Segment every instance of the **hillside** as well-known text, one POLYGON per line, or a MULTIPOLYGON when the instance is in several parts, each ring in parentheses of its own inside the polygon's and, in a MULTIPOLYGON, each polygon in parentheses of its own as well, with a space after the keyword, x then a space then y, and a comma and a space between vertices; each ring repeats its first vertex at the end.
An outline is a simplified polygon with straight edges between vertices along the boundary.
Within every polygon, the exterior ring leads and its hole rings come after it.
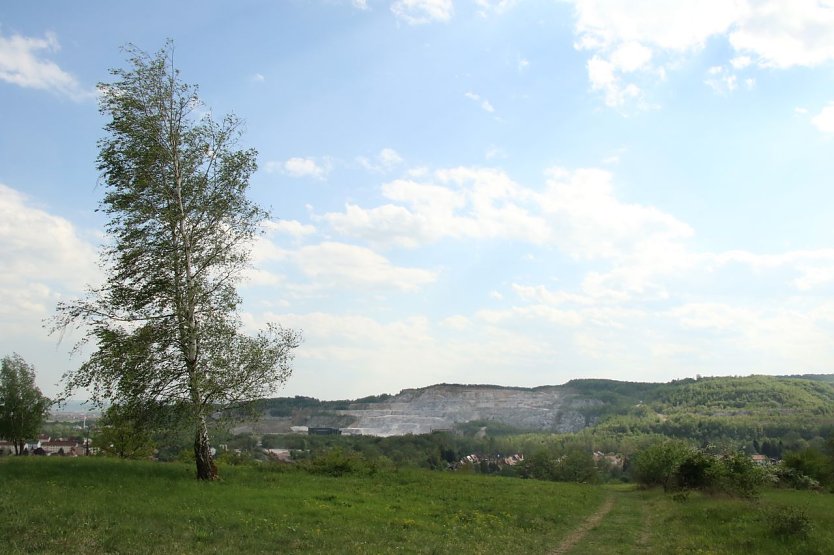
POLYGON ((277 433, 290 431, 291 426, 327 427, 339 428, 345 433, 383 436, 428 433, 434 430, 455 428, 470 422, 489 423, 526 431, 555 432, 576 432, 589 427, 617 433, 653 433, 711 441, 719 437, 741 438, 780 437, 794 431, 807 439, 830 434, 834 429, 834 376, 816 375, 799 377, 754 376, 687 379, 663 383, 649 383, 591 379, 574 380, 558 386, 520 388, 479 385, 440 384, 424 388, 403 390, 398 395, 380 395, 353 401, 320 401, 306 397, 272 399, 264 402, 264 419, 255 431, 277 433))

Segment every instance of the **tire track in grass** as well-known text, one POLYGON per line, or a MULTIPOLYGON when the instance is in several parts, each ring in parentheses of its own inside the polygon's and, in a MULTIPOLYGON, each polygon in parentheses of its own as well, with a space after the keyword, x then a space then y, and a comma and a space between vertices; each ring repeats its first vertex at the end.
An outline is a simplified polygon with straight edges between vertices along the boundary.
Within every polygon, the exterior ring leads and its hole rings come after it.
POLYGON ((636 547, 646 552, 648 551, 651 538, 651 533, 653 522, 651 511, 647 509, 647 504, 643 503, 641 505, 642 516, 641 529, 637 541, 636 547))
POLYGON ((567 553, 578 543, 582 540, 589 531, 596 527, 611 510, 614 506, 614 497, 609 497, 595 513, 589 517, 579 526, 566 536, 555 550, 551 552, 551 555, 562 555, 567 553))

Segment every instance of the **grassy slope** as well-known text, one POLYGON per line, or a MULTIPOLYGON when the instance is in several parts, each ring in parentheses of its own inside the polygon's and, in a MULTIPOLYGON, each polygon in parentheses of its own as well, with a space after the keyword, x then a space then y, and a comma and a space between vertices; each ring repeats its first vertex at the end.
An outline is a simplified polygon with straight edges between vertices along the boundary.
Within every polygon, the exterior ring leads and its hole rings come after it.
POLYGON ((69 551, 74 552, 223 552, 384 553, 513 552, 544 553, 604 500, 605 492, 595 487, 445 473, 410 471, 373 476, 321 477, 298 471, 270 471, 239 467, 222 469, 223 482, 198 484, 192 477, 192 468, 177 464, 160 464, 99 459, 8 458, 0 462, 0 490, 4 494, 0 533, 11 552, 69 551))
POLYGON ((576 547, 575 553, 625 555, 642 553, 675 554, 713 554, 718 555, 755 553, 765 555, 822 555, 834 553, 834 496, 827 494, 781 490, 771 490, 764 493, 759 500, 749 501, 720 497, 711 497, 693 493, 684 501, 675 501, 673 497, 658 491, 614 492, 615 500, 614 508, 597 528, 588 533, 576 547), (801 509, 812 522, 808 535, 796 534, 780 535, 773 530, 773 519, 782 517, 782 508, 801 509))
POLYGON ((5 497, 0 507, 0 530, 4 552, 21 553, 54 551, 144 553, 294 552, 305 553, 554 553, 565 538, 577 538, 572 553, 601 554, 660 553, 706 553, 821 554, 834 552, 834 495, 787 491, 768 491, 756 502, 692 495, 682 503, 657 491, 635 491, 620 487, 565 484, 421 471, 335 478, 314 476, 298 471, 262 470, 250 467, 222 468, 223 482, 196 483, 190 466, 96 459, 0 459, 0 489, 5 497), (770 517, 780 507, 802 507, 814 526, 808 536, 774 536, 770 517), (613 499, 613 507, 594 528, 582 525, 608 499, 613 499))

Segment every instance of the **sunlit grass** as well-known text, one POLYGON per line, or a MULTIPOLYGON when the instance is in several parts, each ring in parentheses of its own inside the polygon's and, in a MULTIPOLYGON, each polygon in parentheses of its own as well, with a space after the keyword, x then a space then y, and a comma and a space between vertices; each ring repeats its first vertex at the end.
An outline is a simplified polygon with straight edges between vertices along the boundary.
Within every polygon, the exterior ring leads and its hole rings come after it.
POLYGON ((223 481, 203 484, 193 479, 193 470, 185 465, 93 459, 20 459, 0 461, 0 487, 5 494, 0 532, 11 552, 58 550, 74 552, 190 552, 421 553, 486 553, 498 550, 544 554, 602 502, 607 492, 595 487, 415 470, 333 478, 296 471, 263 470, 249 467, 222 468, 223 481))
POLYGON ((770 489, 755 502, 693 493, 677 500, 659 490, 645 491, 630 487, 594 486, 417 470, 386 471, 331 477, 268 465, 221 468, 221 482, 197 483, 192 466, 107 459, 11 458, 0 459, 0 531, 4 552, 209 553, 245 552, 250 553, 551 553, 611 497, 614 506, 596 527, 588 528, 571 552, 584 554, 685 553, 834 554, 834 494, 770 489), (780 526, 792 518, 809 527, 780 526))

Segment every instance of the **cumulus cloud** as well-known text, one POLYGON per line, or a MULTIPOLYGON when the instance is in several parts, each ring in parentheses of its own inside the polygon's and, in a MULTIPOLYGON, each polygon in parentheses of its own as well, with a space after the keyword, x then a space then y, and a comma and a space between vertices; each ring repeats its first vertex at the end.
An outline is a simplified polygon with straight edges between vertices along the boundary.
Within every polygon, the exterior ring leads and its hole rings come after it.
POLYGON ((392 148, 385 147, 378 154, 371 158, 362 156, 355 158, 359 165, 369 171, 377 173, 383 173, 391 171, 402 164, 404 161, 397 151, 392 148))
POLYGON ((321 163, 314 158, 293 157, 281 162, 267 162, 265 168, 268 173, 280 172, 295 178, 300 178, 309 177, 320 180, 325 179, 331 170, 331 164, 329 160, 325 158, 321 163))
MULTIPOLYGON (((361 305, 364 316, 319 313, 291 315, 278 321, 311 330, 316 338, 306 343, 300 366, 321 375, 333 367, 354 368, 365 384, 377 378, 398 388, 439 381, 471 381, 476 374, 485 382, 501 382, 509 363, 530 385, 559 382, 584 373, 621 378, 623 372, 639 372, 641 379, 666 380, 712 369, 717 372, 785 372, 797 367, 822 370, 820 361, 834 360, 829 330, 834 321, 834 303, 819 302, 834 287, 834 248, 764 254, 745 251, 707 252, 696 250, 692 226, 660 208, 628 200, 618 189, 614 173, 596 168, 574 169, 552 168, 545 172, 543 183, 522 184, 494 168, 453 167, 421 172, 413 178, 388 181, 382 185, 383 204, 367 207, 351 202, 344 211, 319 215, 320 226, 334 235, 392 249, 417 247, 439 241, 474 240, 512 241, 520 266, 528 264, 525 251, 538 254, 529 264, 542 265, 559 258, 552 280, 525 281, 530 266, 496 283, 484 283, 480 295, 489 308, 444 312, 385 321, 370 316, 377 307, 361 305), (729 299, 726 285, 735 281, 746 285, 729 299), (409 376, 405 382, 391 376, 390 368, 409 376), (439 374, 423 375, 417 367, 430 367, 439 374), (764 296, 751 291, 763 289, 769 293, 764 296), (570 368, 565 374, 552 368, 570 368)), ((432 270, 401 266, 369 248, 332 240, 325 243, 271 253, 297 270, 315 295, 346 290, 364 293, 363 302, 384 291, 386 309, 399 294, 443 287, 442 274, 432 270)))
MULTIPOLYGON (((98 269, 96 248, 67 220, 38 207, 27 197, 13 188, 0 184, 0 259, 3 269, 0 278, 0 337, 46 338, 40 322, 52 314, 58 300, 64 295, 79 296, 86 285, 99 282, 101 276, 98 269)), ((16 346, 3 344, 9 353, 16 346)))
POLYGON ((431 178, 422 180, 399 179, 382 185, 382 195, 392 202, 373 208, 365 208, 349 203, 343 212, 326 213, 322 218, 338 233, 360 238, 374 244, 412 248, 441 240, 445 237, 464 238, 519 238, 540 244, 547 240, 548 225, 542 218, 531 213, 527 205, 533 198, 532 192, 513 182, 503 171, 462 167, 435 171, 431 178))
POLYGON ((707 76, 706 83, 722 95, 737 89, 740 82, 751 89, 756 79, 737 73, 755 68, 788 68, 797 66, 812 67, 834 60, 834 10, 825 2, 810 0, 799 2, 785 2, 781 0, 687 0, 671 3, 659 3, 649 0, 575 0, 576 30, 576 48, 592 53, 587 68, 592 89, 603 93, 607 106, 620 107, 636 99, 641 100, 644 89, 678 67, 680 58, 698 51, 713 37, 725 37, 734 53, 717 75, 707 76))
POLYGON ((797 66, 814 67, 834 60, 834 35, 831 31, 834 26, 834 8, 830 1, 806 0, 795 1, 773 0, 756 2, 752 1, 742 3, 745 9, 736 20, 736 24, 729 36, 730 43, 736 51, 751 55, 759 66, 783 69, 797 66))
POLYGON ((292 260, 317 287, 342 288, 361 287, 368 288, 397 289, 403 291, 415 291, 436 280, 437 272, 422 269, 396 266, 384 257, 367 248, 339 242, 326 242, 321 244, 303 247, 292 254, 292 260))
POLYGON ((56 36, 52 33, 48 33, 42 38, 28 37, 17 34, 5 37, 0 31, 0 80, 22 87, 51 91, 78 100, 95 97, 93 90, 84 90, 74 76, 62 69, 53 61, 47 58, 49 54, 53 54, 60 50, 60 45, 56 36))
POLYGON ((486 99, 475 93, 471 92, 467 92, 464 96, 469 99, 479 104, 481 109, 489 113, 494 113, 495 110, 492 104, 486 99))
POLYGON ((383 319, 356 313, 336 314, 324 312, 296 313, 265 313, 243 315, 244 323, 253 330, 262 328, 265 322, 274 321, 304 331, 304 347, 297 352, 295 363, 296 371, 282 394, 308 394, 315 390, 320 398, 342 399, 386 392, 395 393, 406 387, 420 387, 442 382, 465 383, 474 382, 532 386, 551 382, 555 378, 543 370, 554 353, 547 345, 530 339, 524 333, 476 323, 469 316, 455 315, 436 320, 420 314, 396 319, 383 319), (507 368, 524 369, 526 376, 519 372, 508 374, 507 368))
POLYGON ((316 230, 315 226, 308 224, 304 224, 296 220, 278 220, 276 221, 269 221, 264 224, 265 229, 269 232, 284 234, 297 238, 313 234, 316 230))
POLYGON ((391 10, 397 19, 411 25, 425 24, 435 22, 446 22, 450 21, 454 13, 454 9, 452 0, 396 0, 391 6, 391 10))
POLYGON ((834 103, 831 103, 826 106, 817 114, 811 118, 811 122, 820 132, 827 134, 834 134, 834 103))
POLYGON ((513 8, 518 2, 518 0, 475 0, 475 3, 478 8, 478 16, 485 18, 494 15, 501 15, 513 8))

